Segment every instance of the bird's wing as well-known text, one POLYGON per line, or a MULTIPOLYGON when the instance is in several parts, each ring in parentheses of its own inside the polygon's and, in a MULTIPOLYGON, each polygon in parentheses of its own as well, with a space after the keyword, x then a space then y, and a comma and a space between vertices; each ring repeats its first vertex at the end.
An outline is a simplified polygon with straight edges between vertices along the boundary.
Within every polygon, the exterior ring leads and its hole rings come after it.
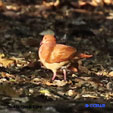
POLYGON ((54 48, 51 53, 47 62, 50 63, 57 63, 69 60, 74 57, 77 51, 76 49, 69 46, 64 45, 60 44, 56 44, 54 47, 54 48))

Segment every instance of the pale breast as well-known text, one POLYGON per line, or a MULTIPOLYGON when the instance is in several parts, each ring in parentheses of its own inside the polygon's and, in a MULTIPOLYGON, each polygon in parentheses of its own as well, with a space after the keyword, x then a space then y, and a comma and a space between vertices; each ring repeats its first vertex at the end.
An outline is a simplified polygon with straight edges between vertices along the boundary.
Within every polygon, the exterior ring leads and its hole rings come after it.
POLYGON ((58 63, 48 63, 46 62, 42 59, 40 59, 40 60, 46 68, 51 70, 54 71, 58 70, 60 68, 66 64, 70 63, 68 62, 70 61, 66 61, 58 63))

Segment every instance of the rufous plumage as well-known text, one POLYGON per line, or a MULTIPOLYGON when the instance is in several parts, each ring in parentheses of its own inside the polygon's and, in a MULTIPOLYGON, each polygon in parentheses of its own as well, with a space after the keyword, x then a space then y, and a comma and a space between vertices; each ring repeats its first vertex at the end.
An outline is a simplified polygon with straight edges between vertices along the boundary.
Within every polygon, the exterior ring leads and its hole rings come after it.
POLYGON ((71 61, 78 57, 81 58, 88 58, 92 57, 92 55, 80 54, 78 54, 77 49, 70 46, 65 45, 61 44, 57 44, 56 41, 55 37, 52 35, 48 35, 50 34, 46 35, 43 38, 43 39, 40 44, 39 53, 39 58, 41 62, 46 68, 51 70, 53 73, 52 81, 53 80, 54 80, 57 75, 57 70, 61 68, 63 69, 64 79, 65 81, 66 79, 66 69, 61 67, 65 66, 63 65, 68 65, 71 61))

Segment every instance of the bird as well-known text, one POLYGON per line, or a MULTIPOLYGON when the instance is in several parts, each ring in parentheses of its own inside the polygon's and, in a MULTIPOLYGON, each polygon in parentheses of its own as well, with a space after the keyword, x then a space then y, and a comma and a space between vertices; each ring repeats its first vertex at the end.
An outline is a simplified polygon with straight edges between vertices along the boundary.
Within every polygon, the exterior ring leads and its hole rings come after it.
POLYGON ((56 41, 56 40, 55 36, 50 34, 46 34, 46 36, 45 34, 40 44, 39 51, 38 51, 40 63, 41 62, 45 67, 46 68, 52 71, 53 73, 52 81, 55 80, 55 79, 57 75, 57 70, 60 69, 61 69, 62 68, 62 72, 63 70, 64 79, 66 82, 66 68, 63 68, 61 67, 65 66, 64 67, 67 65, 70 65, 71 61, 72 61, 77 58, 88 58, 92 57, 92 55, 82 54, 84 53, 79 54, 77 51, 77 49, 70 46, 65 45, 61 44, 57 44, 56 41))

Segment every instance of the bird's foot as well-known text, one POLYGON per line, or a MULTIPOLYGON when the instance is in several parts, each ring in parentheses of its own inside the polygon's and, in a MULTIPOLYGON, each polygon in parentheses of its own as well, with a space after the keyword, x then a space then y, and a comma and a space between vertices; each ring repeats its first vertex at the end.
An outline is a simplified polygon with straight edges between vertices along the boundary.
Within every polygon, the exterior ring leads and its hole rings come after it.
POLYGON ((61 68, 63 71, 64 77, 64 81, 66 81, 66 69, 68 69, 71 65, 71 63, 69 63, 66 65, 61 67, 61 68))
POLYGON ((66 80, 66 69, 63 69, 64 79, 65 82, 66 80))
POLYGON ((56 77, 56 73, 54 73, 52 79, 52 81, 54 81, 56 77))

